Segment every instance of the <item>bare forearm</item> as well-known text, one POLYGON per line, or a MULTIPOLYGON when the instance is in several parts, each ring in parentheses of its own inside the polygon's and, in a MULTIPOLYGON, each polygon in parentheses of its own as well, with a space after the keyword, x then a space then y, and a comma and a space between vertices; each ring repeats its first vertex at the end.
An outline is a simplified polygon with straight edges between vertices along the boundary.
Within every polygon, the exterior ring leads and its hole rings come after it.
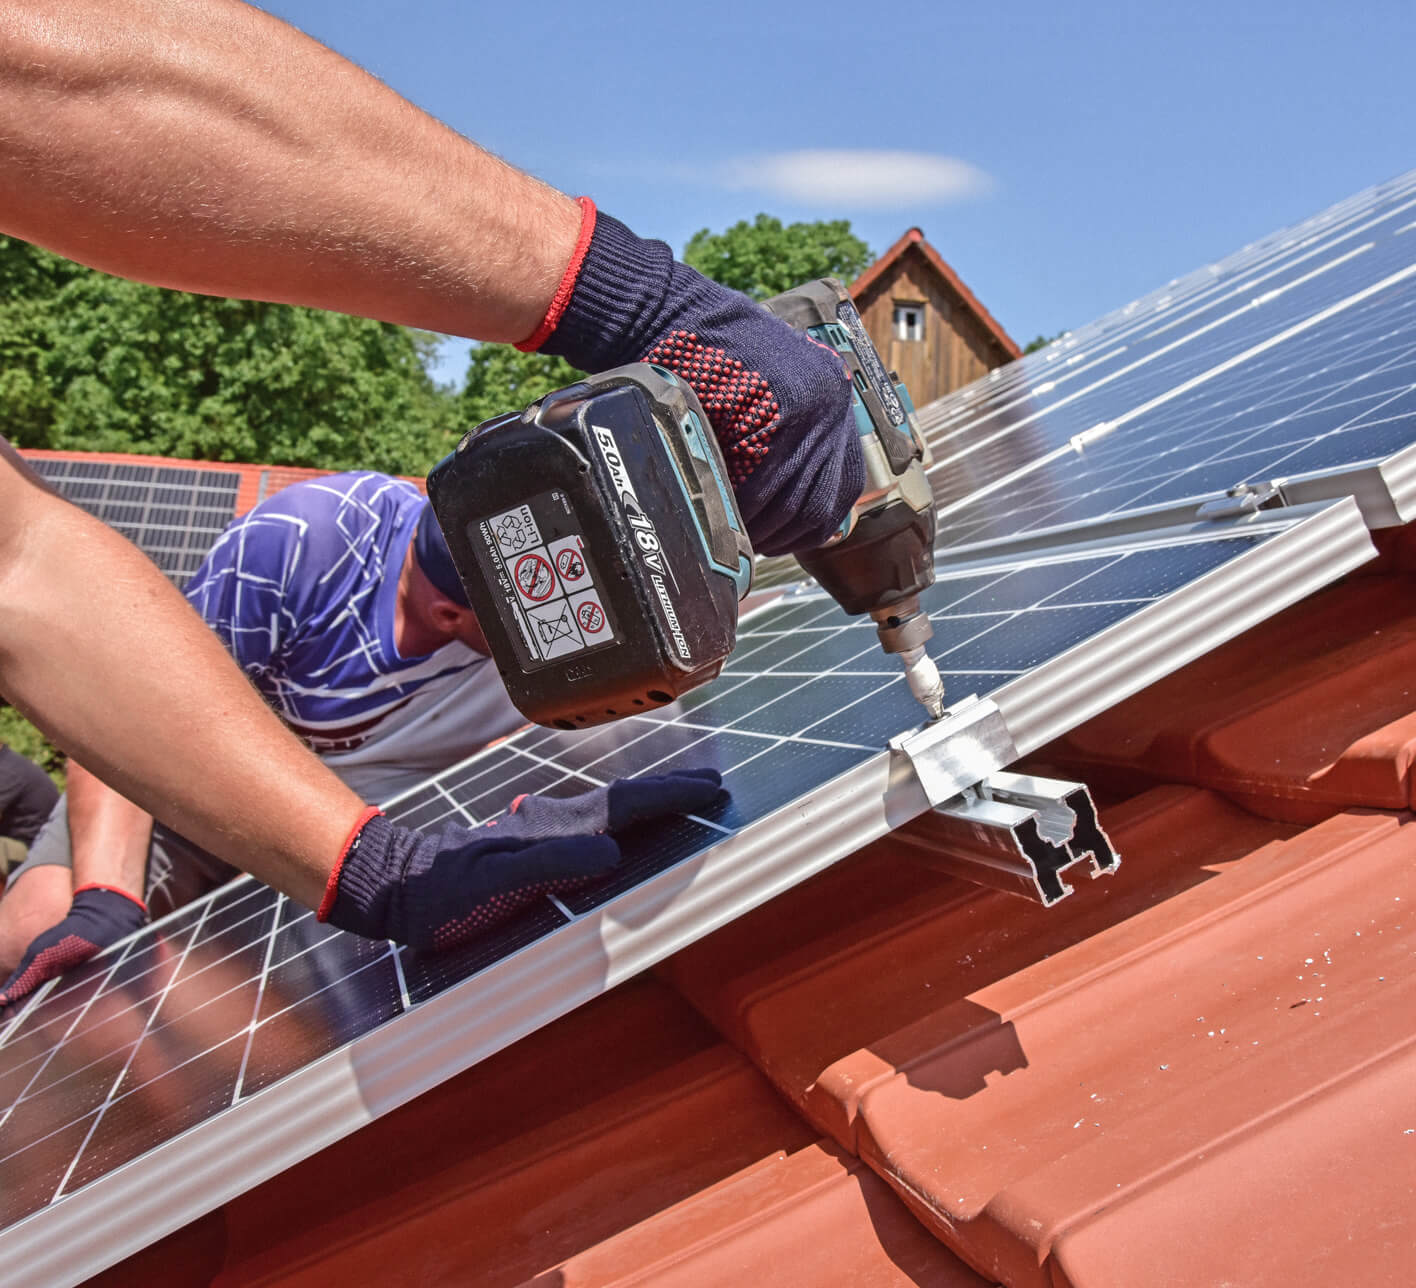
POLYGON ((66 780, 67 810, 75 889, 94 884, 120 889, 142 900, 145 894, 146 869, 153 824, 152 816, 85 770, 77 761, 69 760, 66 780))
POLYGON ((520 341, 537 327, 576 241, 580 213, 573 202, 469 143, 345 60, 277 20, 236 0, 0 0, 0 229, 112 273, 193 291, 317 306, 490 340, 520 341))
POLYGON ((25 480, 16 468, 0 459, 0 641, 0 689, 62 748, 117 791, 193 841, 312 907, 318 904, 335 858, 362 802, 280 725, 187 602, 134 547, 103 524, 25 480))

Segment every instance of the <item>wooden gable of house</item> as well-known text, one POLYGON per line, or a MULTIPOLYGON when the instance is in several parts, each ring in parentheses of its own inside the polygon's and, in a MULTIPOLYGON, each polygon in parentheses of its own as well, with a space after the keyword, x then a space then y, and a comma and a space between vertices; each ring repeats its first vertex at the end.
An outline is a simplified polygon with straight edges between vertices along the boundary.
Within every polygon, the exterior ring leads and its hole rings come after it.
POLYGON ((1019 356, 1020 349, 916 228, 912 228, 850 287, 865 326, 887 367, 897 372, 920 407, 1019 356))

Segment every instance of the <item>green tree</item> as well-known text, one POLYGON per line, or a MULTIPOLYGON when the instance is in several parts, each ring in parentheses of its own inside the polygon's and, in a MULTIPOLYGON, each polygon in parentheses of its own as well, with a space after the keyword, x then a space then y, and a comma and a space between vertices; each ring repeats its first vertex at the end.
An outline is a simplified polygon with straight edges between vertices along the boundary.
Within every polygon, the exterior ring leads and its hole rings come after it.
POLYGON ((1023 350, 1023 354, 1029 354, 1044 348, 1055 340, 1068 333, 1064 330, 1052 336, 1045 336, 1040 334, 1027 344, 1023 350))
POLYGON ((472 350, 466 381, 459 399, 458 416, 464 426, 471 427, 500 414, 518 412, 546 393, 573 383, 584 375, 562 358, 539 353, 524 353, 507 344, 480 344, 472 350))
POLYGON ((430 339, 391 324, 287 306, 193 295, 149 287, 85 269, 15 240, 0 238, 0 398, 5 432, 23 446, 162 454, 191 458, 419 473, 446 451, 455 436, 456 400, 434 386, 423 365, 430 339))
POLYGON ((740 221, 722 233, 711 233, 706 227, 693 235, 684 250, 684 261, 712 279, 761 300, 816 278, 833 275, 849 283, 875 259, 867 244, 852 233, 848 220, 800 222, 785 226, 778 218, 759 213, 752 222, 740 221))
POLYGON ((65 785, 65 756, 15 709, 9 706, 0 697, 0 745, 5 745, 39 765, 62 791, 65 785))

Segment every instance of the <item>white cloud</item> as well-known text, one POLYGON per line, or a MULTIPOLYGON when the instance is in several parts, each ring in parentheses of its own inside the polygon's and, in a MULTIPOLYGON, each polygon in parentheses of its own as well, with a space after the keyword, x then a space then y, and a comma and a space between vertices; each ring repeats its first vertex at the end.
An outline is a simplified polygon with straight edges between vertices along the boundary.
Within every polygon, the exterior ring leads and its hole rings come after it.
POLYGON ((962 159, 932 154, 900 151, 815 149, 776 153, 729 161, 720 167, 718 177, 729 188, 763 191, 788 200, 809 204, 828 204, 841 208, 894 208, 954 203, 986 195, 994 186, 990 175, 962 159))

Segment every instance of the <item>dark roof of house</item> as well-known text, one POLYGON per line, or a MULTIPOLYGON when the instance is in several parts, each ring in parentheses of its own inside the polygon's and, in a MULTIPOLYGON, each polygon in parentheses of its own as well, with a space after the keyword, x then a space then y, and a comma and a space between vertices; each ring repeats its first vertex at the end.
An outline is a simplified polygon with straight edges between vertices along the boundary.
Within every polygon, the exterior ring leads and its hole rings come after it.
POLYGON ((916 252, 929 267, 977 318, 1010 358, 1020 357, 1021 349, 932 245, 918 227, 912 227, 849 286, 852 296, 858 303, 898 263, 911 251, 916 252))

